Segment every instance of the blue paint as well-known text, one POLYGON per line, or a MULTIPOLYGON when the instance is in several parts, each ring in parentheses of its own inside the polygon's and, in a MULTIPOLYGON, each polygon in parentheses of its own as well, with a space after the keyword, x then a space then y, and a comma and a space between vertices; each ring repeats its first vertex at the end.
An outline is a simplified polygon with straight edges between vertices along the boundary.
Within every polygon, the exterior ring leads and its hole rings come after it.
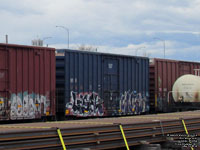
MULTIPOLYGON (((65 106, 70 102, 71 98, 70 92, 83 93, 89 93, 93 92, 97 93, 104 103, 105 111, 105 115, 120 115, 119 111, 120 107, 119 103, 121 98, 121 95, 128 91, 131 91, 136 94, 140 94, 145 104, 145 108, 140 106, 136 102, 135 112, 140 113, 144 111, 148 111, 149 106, 149 93, 148 95, 149 87, 149 58, 131 56, 110 54, 103 53, 91 52, 72 50, 62 50, 65 52, 65 56, 56 56, 56 82, 57 96, 58 94, 57 100, 61 105, 58 106, 58 113, 65 114, 66 108, 65 106)), ((125 111, 124 115, 129 112, 130 111, 125 111)))

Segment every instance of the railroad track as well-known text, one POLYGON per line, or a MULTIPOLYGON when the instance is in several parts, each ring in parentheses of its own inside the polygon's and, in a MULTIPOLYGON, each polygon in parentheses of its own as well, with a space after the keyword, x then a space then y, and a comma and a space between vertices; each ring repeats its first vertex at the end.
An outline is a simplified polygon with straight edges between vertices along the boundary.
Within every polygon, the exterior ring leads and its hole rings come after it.
POLYGON ((174 118, 171 120, 164 120, 165 118, 163 116, 163 120, 157 120, 153 119, 150 121, 144 122, 128 123, 124 124, 116 123, 118 121, 102 122, 96 122, 96 120, 90 121, 77 121, 51 122, 35 124, 26 124, 21 126, 17 125, 0 126, 1 130, 0 137, 0 149, 13 150, 44 149, 50 149, 48 150, 57 149, 63 149, 63 145, 61 144, 62 139, 68 149, 88 148, 97 150, 106 149, 111 149, 116 148, 125 147, 125 143, 122 132, 123 131, 125 135, 125 138, 127 141, 128 146, 134 146, 141 145, 142 142, 145 141, 149 143, 158 143, 168 141, 169 139, 174 140, 178 139, 180 135, 187 137, 186 132, 187 130, 190 135, 195 135, 195 137, 200 136, 200 117, 186 118, 183 119, 179 118, 178 119, 174 118), (58 132, 58 128, 60 129, 62 138, 60 140, 58 132), (81 126, 75 127, 74 125, 78 124, 81 126), (120 124, 123 129, 124 130, 120 130, 120 124), (186 126, 184 128, 183 120, 186 126))

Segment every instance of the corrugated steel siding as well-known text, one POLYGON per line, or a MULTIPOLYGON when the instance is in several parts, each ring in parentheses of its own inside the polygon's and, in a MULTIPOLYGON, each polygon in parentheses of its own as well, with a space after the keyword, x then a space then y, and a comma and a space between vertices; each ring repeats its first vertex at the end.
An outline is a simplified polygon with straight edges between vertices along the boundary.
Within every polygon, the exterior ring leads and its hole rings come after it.
POLYGON ((168 94, 171 90, 172 92, 172 87, 177 78, 185 74, 194 74, 194 69, 199 69, 200 67, 200 63, 174 60, 162 59, 155 58, 150 61, 152 61, 150 65, 150 107, 152 111, 168 111, 168 94))
POLYGON ((46 48, 27 46, 16 45, 4 44, 0 44, 0 57, 5 58, 0 60, 2 61, 0 68, 0 74, 4 74, 6 76, 1 80, 1 84, 0 93, 1 99, 5 102, 1 102, 1 105, 5 105, 0 114, 1 119, 29 119, 40 118, 43 116, 49 115, 51 116, 55 115, 55 49, 50 48, 46 48))
POLYGON ((65 57, 63 56, 56 56, 56 112, 59 117, 62 114, 58 114, 64 112, 64 107, 62 106, 65 106, 65 100, 64 102, 65 97, 65 93, 64 95, 65 89, 65 68, 64 70, 65 64, 65 57))
POLYGON ((134 114, 138 114, 149 110, 148 101, 148 93, 149 85, 148 87, 149 65, 149 60, 146 58, 125 56, 100 53, 96 53, 71 50, 65 50, 65 56, 58 56, 56 60, 57 72, 57 88, 60 87, 57 95, 63 95, 65 98, 65 102, 61 97, 59 100, 63 105, 59 105, 57 111, 60 113, 65 113, 66 115, 83 116, 102 116, 111 115, 134 114), (62 67, 64 63, 65 67, 62 67), (63 83, 63 79, 65 82, 63 83), (65 71, 61 70, 64 69, 65 71))

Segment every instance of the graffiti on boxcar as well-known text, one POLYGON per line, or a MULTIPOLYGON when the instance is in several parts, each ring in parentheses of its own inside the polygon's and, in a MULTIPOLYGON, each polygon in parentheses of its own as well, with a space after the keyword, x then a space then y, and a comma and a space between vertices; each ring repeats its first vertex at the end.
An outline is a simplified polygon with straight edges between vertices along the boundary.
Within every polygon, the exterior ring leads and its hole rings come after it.
POLYGON ((168 106, 167 92, 165 88, 162 92, 162 89, 160 88, 158 93, 156 101, 158 102, 156 102, 157 108, 156 107, 157 111, 165 111, 163 112, 167 111, 167 107, 165 106, 168 106))
POLYGON ((11 108, 10 115, 11 119, 16 118, 40 118, 41 116, 42 115, 48 113, 50 109, 50 103, 47 97, 42 95, 31 93, 33 94, 28 94, 28 92, 24 92, 22 95, 22 93, 14 94, 11 95, 11 100, 10 104, 11 108))
POLYGON ((4 98, 0 98, 0 115, 4 115, 3 114, 5 111, 5 106, 4 108, 5 105, 4 98))
POLYGON ((147 98, 144 93, 143 95, 140 93, 136 93, 136 91, 131 92, 129 91, 125 91, 121 96, 119 103, 120 109, 121 110, 119 110, 121 114, 140 114, 149 110, 149 106, 148 103, 147 98))
POLYGON ((69 114, 71 115, 82 116, 103 116, 104 114, 104 108, 103 101, 99 96, 98 94, 94 92, 88 93, 83 93, 77 94, 77 92, 73 92, 73 90, 71 93, 70 102, 66 104, 66 109, 69 110, 69 114))

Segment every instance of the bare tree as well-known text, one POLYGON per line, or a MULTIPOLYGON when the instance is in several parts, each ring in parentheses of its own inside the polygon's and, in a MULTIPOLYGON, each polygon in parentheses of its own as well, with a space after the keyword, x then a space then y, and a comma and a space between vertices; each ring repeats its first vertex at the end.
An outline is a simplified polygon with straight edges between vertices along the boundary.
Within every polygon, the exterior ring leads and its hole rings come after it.
POLYGON ((144 57, 150 57, 151 54, 145 51, 143 54, 144 57))
POLYGON ((81 44, 83 45, 78 46, 78 50, 88 51, 92 51, 97 52, 97 48, 91 45, 87 45, 81 44))

